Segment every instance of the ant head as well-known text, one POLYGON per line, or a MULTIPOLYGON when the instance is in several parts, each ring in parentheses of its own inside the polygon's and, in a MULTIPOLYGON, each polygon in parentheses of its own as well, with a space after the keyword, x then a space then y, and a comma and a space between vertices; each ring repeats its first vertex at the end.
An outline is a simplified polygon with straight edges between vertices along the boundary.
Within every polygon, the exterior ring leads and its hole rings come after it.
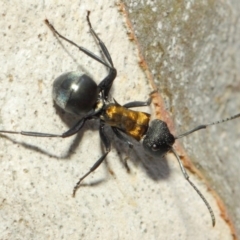
POLYGON ((174 136, 171 134, 166 123, 158 119, 154 119, 156 120, 153 120, 150 127, 149 127, 145 137, 143 141, 143 146, 146 151, 152 155, 161 157, 165 155, 168 151, 172 149, 172 145, 174 144, 175 140, 174 136))

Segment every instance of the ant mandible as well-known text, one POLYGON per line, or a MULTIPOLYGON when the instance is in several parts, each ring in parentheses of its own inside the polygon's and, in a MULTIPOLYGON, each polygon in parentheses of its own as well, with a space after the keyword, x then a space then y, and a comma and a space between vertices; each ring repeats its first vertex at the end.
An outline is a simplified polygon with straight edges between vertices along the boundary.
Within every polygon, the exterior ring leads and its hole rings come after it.
POLYGON ((107 76, 97 85, 93 79, 87 75, 78 71, 65 73, 56 78, 53 84, 53 90, 52 94, 54 100, 58 106, 67 112, 78 115, 86 114, 76 124, 67 131, 61 134, 54 134, 38 132, 20 131, 14 131, 0 130, 0 133, 11 134, 19 134, 27 136, 40 137, 50 137, 64 138, 69 137, 79 132, 82 128, 87 120, 96 119, 100 121, 99 131, 102 142, 105 148, 105 152, 95 163, 86 174, 81 177, 75 186, 73 190, 72 196, 75 197, 76 192, 83 180, 91 173, 99 167, 111 150, 111 143, 104 129, 105 124, 109 125, 118 138, 128 144, 129 148, 134 147, 125 135, 127 135, 138 141, 143 140, 142 144, 145 150, 151 155, 159 157, 163 157, 166 153, 171 152, 176 156, 182 172, 185 178, 198 194, 206 205, 211 216, 213 227, 215 224, 215 217, 212 208, 205 198, 195 185, 191 182, 187 173, 178 155, 173 147, 175 140, 186 136, 196 131, 206 128, 211 125, 217 124, 231 120, 240 117, 240 113, 226 119, 213 123, 201 125, 187 132, 177 136, 171 134, 167 125, 164 121, 157 119, 153 120, 150 125, 150 114, 143 112, 130 110, 129 108, 148 106, 151 102, 151 97, 147 102, 136 101, 127 103, 122 106, 115 101, 111 104, 108 99, 109 92, 117 73, 107 48, 95 32, 92 27, 89 17, 90 11, 87 12, 87 20, 91 33, 98 43, 101 49, 105 59, 102 59, 93 53, 68 39, 59 33, 47 19, 44 21, 55 35, 73 45, 90 57, 107 67, 109 71, 107 76))

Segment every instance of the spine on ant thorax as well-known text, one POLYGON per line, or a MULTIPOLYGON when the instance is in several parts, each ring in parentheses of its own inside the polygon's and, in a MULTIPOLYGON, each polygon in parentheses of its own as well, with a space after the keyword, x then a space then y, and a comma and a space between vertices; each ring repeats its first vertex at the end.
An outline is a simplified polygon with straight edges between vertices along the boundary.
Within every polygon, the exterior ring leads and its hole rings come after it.
POLYGON ((111 103, 111 104, 106 105, 101 115, 101 119, 111 126, 115 127, 126 133, 128 135, 134 138, 139 142, 146 133, 147 132, 150 119, 150 114, 144 112, 136 111, 131 110, 120 105, 115 103, 111 103))

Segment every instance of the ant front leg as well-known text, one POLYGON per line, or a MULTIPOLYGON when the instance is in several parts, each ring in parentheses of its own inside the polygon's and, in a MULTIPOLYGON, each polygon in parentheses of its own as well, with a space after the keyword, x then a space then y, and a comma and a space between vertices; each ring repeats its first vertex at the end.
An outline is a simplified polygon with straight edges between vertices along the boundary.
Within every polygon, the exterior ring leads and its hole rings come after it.
POLYGON ((127 108, 142 107, 146 106, 150 106, 151 102, 152 102, 152 98, 150 96, 149 99, 146 101, 135 101, 124 104, 123 107, 127 108))
POLYGON ((75 197, 76 193, 76 192, 80 186, 81 182, 90 174, 98 168, 105 159, 108 154, 111 150, 111 145, 110 141, 107 136, 105 132, 104 131, 104 126, 105 126, 103 121, 100 121, 100 127, 99 129, 100 137, 105 147, 106 151, 95 163, 86 174, 81 177, 75 186, 73 190, 73 192, 72 196, 75 197))
POLYGON ((147 101, 135 101, 124 104, 123 107, 127 108, 142 107, 146 106, 150 106, 151 102, 152 102, 152 98, 151 95, 157 91, 155 90, 153 91, 149 94, 150 96, 147 101))

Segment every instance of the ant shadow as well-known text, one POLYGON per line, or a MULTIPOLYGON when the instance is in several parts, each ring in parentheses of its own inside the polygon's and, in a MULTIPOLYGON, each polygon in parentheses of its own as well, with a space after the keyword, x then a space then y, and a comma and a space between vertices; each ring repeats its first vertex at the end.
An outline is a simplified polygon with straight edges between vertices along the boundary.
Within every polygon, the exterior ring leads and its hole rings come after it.
MULTIPOLYGON (((109 138, 111 142, 111 147, 116 149, 120 161, 124 166, 127 172, 131 174, 132 169, 129 168, 126 161, 133 163, 134 166, 140 166, 145 172, 152 180, 157 181, 168 178, 170 174, 169 167, 167 161, 163 158, 158 158, 148 155, 144 150, 142 144, 130 138, 128 139, 135 145, 131 150, 127 144, 118 139, 114 134, 110 128, 106 128, 106 133, 109 138)), ((79 146, 81 141, 83 140, 84 132, 88 130, 93 131, 99 131, 99 125, 98 121, 94 120, 87 121, 83 127, 75 136, 73 140, 64 154, 60 156, 49 152, 40 147, 21 141, 17 141, 13 138, 3 134, 0 134, 1 137, 10 141, 14 144, 19 144, 24 148, 52 158, 55 158, 59 160, 70 160, 71 156, 75 154, 79 146)), ((68 129, 76 123, 81 117, 70 114, 65 112, 54 103, 54 106, 57 114, 67 127, 68 129)), ((90 183, 82 183, 81 186, 84 187, 84 186, 89 187, 96 186, 106 181, 108 179, 99 179, 101 180, 93 181, 90 183)), ((111 169, 108 164, 108 160, 111 159, 111 151, 104 162, 106 168, 110 174, 114 175, 114 169, 115 168, 111 169)), ((101 149, 102 155, 105 151, 103 145, 101 149)))
POLYGON ((133 148, 129 148, 127 144, 121 141, 115 137, 114 142, 113 140, 112 145, 116 150, 117 152, 120 160, 126 169, 126 170, 130 175, 132 170, 128 165, 128 162, 130 162, 135 166, 140 166, 145 172, 148 177, 155 181, 159 181, 165 179, 167 179, 170 175, 170 169, 167 161, 164 156, 161 158, 152 156, 145 152, 145 151, 141 143, 138 142, 133 139, 129 138, 129 140, 134 144, 133 148))

